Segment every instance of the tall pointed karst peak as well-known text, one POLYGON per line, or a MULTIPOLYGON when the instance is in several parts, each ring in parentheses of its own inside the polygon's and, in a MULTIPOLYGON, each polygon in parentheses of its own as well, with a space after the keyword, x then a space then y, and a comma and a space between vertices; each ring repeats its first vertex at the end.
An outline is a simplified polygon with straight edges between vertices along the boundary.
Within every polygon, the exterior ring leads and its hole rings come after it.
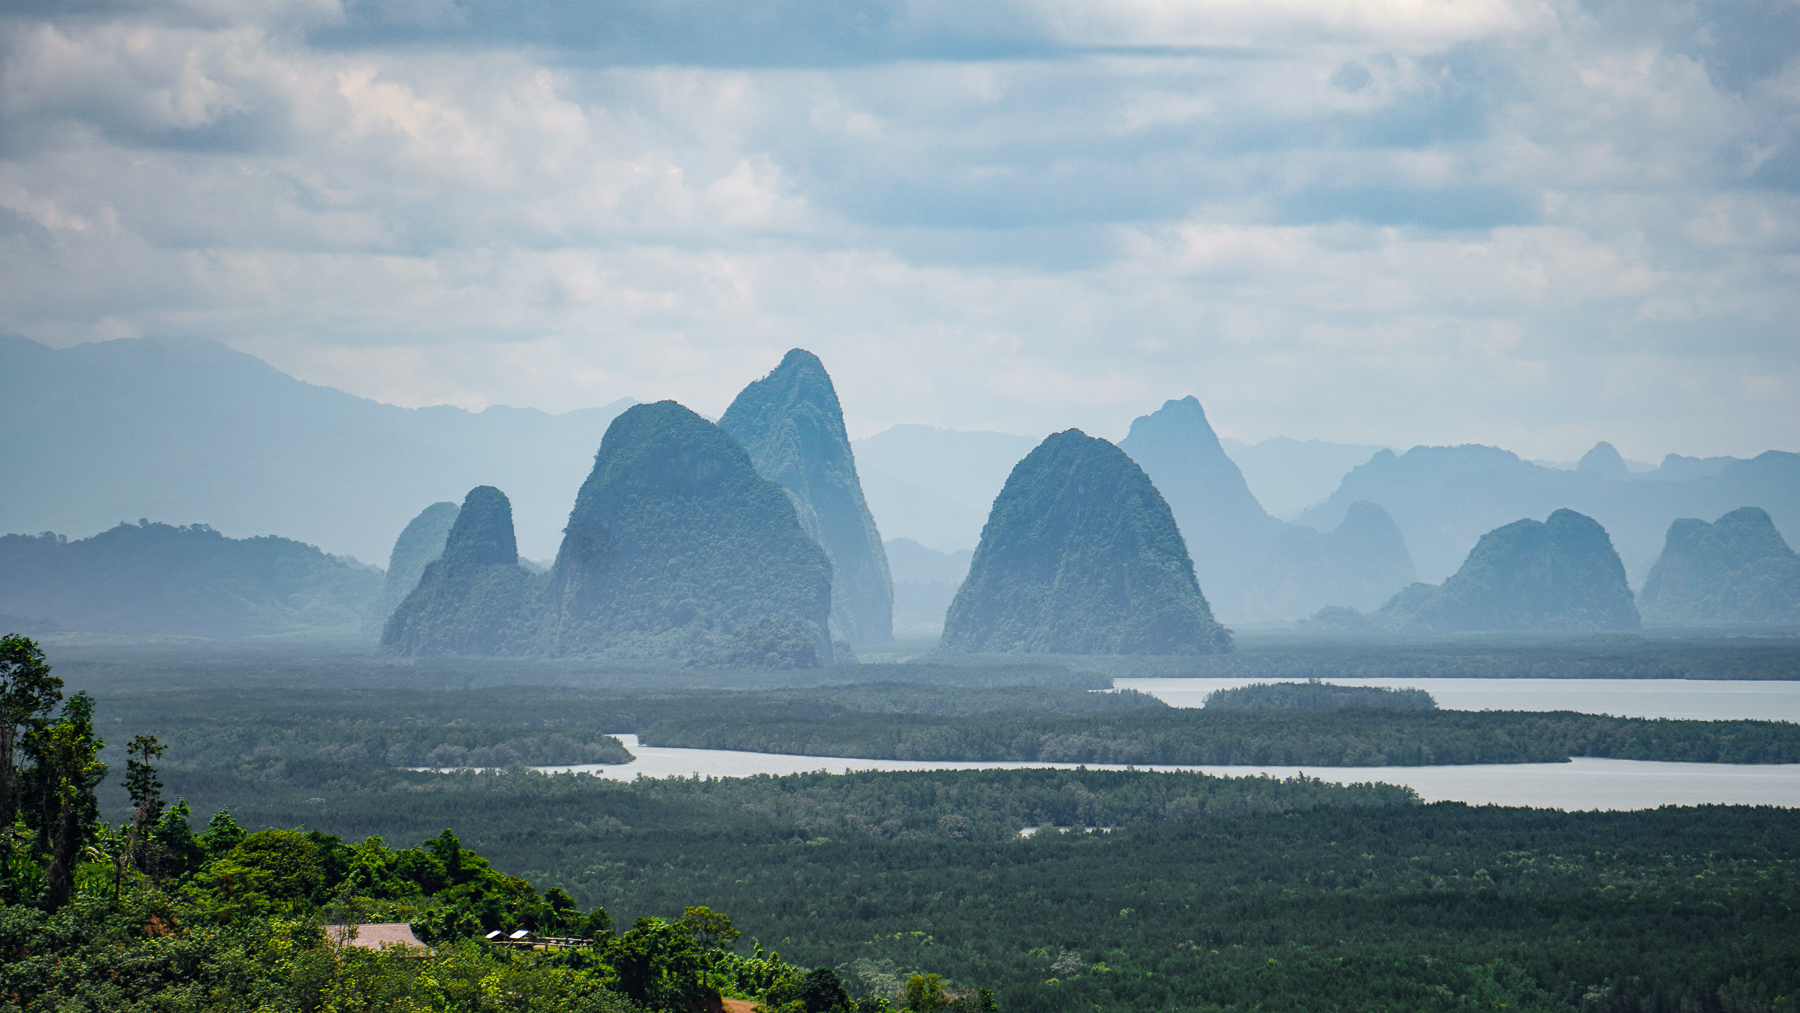
POLYGON ((513 655, 537 653, 535 625, 539 617, 538 598, 543 582, 519 565, 511 506, 508 496, 493 486, 478 486, 466 495, 444 540, 442 556, 426 565, 416 584, 390 616, 380 639, 384 648, 408 655, 513 655))
POLYGON ((1170 501, 1180 521, 1188 499, 1193 498, 1210 513, 1222 513, 1252 523, 1270 519, 1250 490, 1237 465, 1227 456, 1198 399, 1192 396, 1166 402, 1159 410, 1134 420, 1126 438, 1118 445, 1151 476, 1170 501))
POLYGON ((1170 510, 1144 471, 1116 446, 1073 429, 1050 436, 1015 467, 993 507, 966 577, 946 617, 941 649, 961 653, 1017 652, 1083 654, 1194 654, 1230 650, 1230 633, 1215 621, 1170 510))
POLYGON ((1612 480, 1627 477, 1629 470, 1622 457, 1613 445, 1608 442, 1603 441, 1598 443, 1581 458, 1577 466, 1577 471, 1593 474, 1604 479, 1612 480))
POLYGON ((792 349, 772 373, 747 385, 721 418, 718 426, 742 444, 760 475, 779 484, 788 493, 804 531, 824 548, 833 566, 832 625, 840 637, 862 644, 892 640, 892 585, 882 540, 866 503, 834 385, 819 357, 803 349, 792 349))
POLYGON ((829 664, 832 658, 828 627, 832 588, 831 565, 824 551, 800 527, 793 504, 782 487, 758 474, 747 451, 726 431, 671 400, 631 407, 612 422, 596 455, 593 470, 579 492, 551 578, 550 653, 699 659, 752 654, 775 665, 829 664), (780 646, 795 643, 812 645, 799 653, 780 646))
POLYGON ((467 494, 446 539, 442 560, 450 566, 458 569, 491 565, 514 565, 519 561, 510 501, 503 492, 491 486, 478 486, 467 494))
POLYGON ((1244 608, 1266 568, 1267 556, 1285 526, 1266 512, 1251 491, 1237 465, 1226 454, 1199 401, 1192 396, 1166 402, 1159 410, 1135 420, 1127 437, 1119 445, 1150 477, 1170 508, 1184 536, 1201 584, 1227 614, 1244 614, 1244 608))

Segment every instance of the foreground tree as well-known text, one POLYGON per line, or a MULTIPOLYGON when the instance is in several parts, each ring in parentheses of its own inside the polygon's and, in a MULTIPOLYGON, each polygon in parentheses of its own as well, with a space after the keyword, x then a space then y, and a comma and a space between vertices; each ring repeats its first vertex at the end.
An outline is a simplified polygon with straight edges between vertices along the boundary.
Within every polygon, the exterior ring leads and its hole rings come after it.
POLYGON ((95 735, 92 721, 94 701, 84 693, 78 693, 67 701, 57 722, 33 730, 25 737, 25 745, 36 761, 33 784, 41 841, 47 844, 52 858, 46 874, 45 906, 53 912, 67 904, 72 896, 75 869, 99 824, 95 789, 105 777, 108 767, 97 758, 104 741, 95 735))
POLYGON ((151 761, 161 756, 165 749, 155 736, 137 735, 127 746, 127 773, 124 781, 133 805, 132 822, 125 836, 126 854, 129 861, 148 875, 156 872, 158 843, 153 832, 165 814, 161 790, 163 786, 151 761))
POLYGON ((8 635, 0 639, 0 827, 11 827, 17 814, 20 777, 15 755, 24 736, 44 723, 47 716, 61 699, 62 680, 51 676, 43 651, 31 639, 18 635, 8 635))

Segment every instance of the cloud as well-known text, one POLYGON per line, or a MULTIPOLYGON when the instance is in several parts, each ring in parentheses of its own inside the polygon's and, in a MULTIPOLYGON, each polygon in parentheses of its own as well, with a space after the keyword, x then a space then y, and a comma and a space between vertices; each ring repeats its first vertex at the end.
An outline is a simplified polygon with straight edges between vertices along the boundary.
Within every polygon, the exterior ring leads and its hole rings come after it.
POLYGON ((1800 432, 1800 285, 1800 33, 1792 0, 1739 8, 1682 4, 1396 0, 1186 3, 700 3, 215 3, 91 6, 78 13, 0 12, 0 327, 56 344, 152 332, 216 337, 308 379, 399 403, 518 404, 562 410, 629 397, 675 396, 712 415, 795 344, 825 356, 859 436, 900 421, 1042 434, 1074 425, 1110 437, 1165 398, 1199 394, 1223 432, 1250 439, 1282 434, 1360 442, 1501 442, 1530 456, 1569 459, 1604 437, 1629 454, 1756 452, 1800 432))

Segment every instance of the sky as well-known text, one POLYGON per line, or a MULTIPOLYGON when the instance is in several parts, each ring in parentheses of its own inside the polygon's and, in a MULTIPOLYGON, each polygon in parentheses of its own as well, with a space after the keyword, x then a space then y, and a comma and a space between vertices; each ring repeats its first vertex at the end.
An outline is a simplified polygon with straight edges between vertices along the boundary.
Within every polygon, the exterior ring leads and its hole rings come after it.
POLYGON ((1198 395, 1220 434, 1252 442, 1276 435, 1397 446, 1481 441, 1535 457, 1569 461, 1603 438, 1634 459, 1800 449, 1800 0, 1572 2, 1560 0, 989 0, 762 0, 523 4, 485 0, 0 3, 0 329, 55 346, 149 334, 212 337, 306 380, 395 404, 570 408, 671 397, 713 417, 794 345, 818 352, 835 378, 853 437, 905 422, 1036 435, 1074 426, 1111 439, 1167 399, 1198 395))

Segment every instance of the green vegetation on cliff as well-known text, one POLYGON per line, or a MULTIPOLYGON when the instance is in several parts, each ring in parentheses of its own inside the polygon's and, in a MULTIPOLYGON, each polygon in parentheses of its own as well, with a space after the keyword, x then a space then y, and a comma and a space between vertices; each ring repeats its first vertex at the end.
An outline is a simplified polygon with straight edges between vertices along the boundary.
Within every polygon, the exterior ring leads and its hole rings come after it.
POLYGON ((531 653, 541 622, 542 579, 519 565, 510 504, 504 493, 486 485, 470 490, 447 535, 442 556, 426 566, 417 585, 389 619, 381 637, 384 648, 415 655, 448 654, 493 655, 531 653))
POLYGON ((450 530, 460 510, 456 503, 446 501, 432 504, 410 521, 397 538, 390 554, 381 605, 374 617, 374 624, 379 632, 398 607, 418 584, 426 566, 442 555, 450 530))
POLYGON ((759 475, 746 451, 725 431, 671 400, 629 408, 610 425, 590 475, 578 494, 549 583, 548 613, 538 646, 544 653, 718 660, 735 647, 755 652, 759 646, 734 642, 736 635, 755 624, 775 624, 816 645, 810 664, 830 664, 831 561, 799 525, 793 503, 781 486, 759 475))
POLYGON ((1638 600, 1645 619, 1664 623, 1800 621, 1800 563, 1763 508, 1745 507, 1729 512, 1710 524, 1694 518, 1678 519, 1669 527, 1663 552, 1651 570, 1638 600))
POLYGON ((781 485, 792 498, 801 527, 825 549, 833 567, 831 620, 839 636, 855 643, 878 643, 893 640, 893 591, 883 544, 863 494, 836 391, 821 361, 809 351, 793 348, 770 374, 744 388, 717 423, 746 449, 759 474, 781 485))
POLYGON ((1526 518, 1485 533, 1455 574, 1439 586, 1415 582, 1398 592, 1379 610, 1365 617, 1353 609, 1331 607, 1314 614, 1311 624, 1324 628, 1377 628, 1409 633, 1527 630, 1635 630, 1642 624, 1621 563, 1605 530, 1591 518, 1560 508, 1542 522, 1526 518))
POLYGON ((1049 437, 1015 467, 992 509, 968 573, 948 612, 940 649, 960 653, 1005 652, 1088 654, 1196 654, 1230 650, 1230 632, 1216 622, 1197 582, 1185 544, 1166 503, 1140 467, 1111 443, 1070 430, 1049 437))

